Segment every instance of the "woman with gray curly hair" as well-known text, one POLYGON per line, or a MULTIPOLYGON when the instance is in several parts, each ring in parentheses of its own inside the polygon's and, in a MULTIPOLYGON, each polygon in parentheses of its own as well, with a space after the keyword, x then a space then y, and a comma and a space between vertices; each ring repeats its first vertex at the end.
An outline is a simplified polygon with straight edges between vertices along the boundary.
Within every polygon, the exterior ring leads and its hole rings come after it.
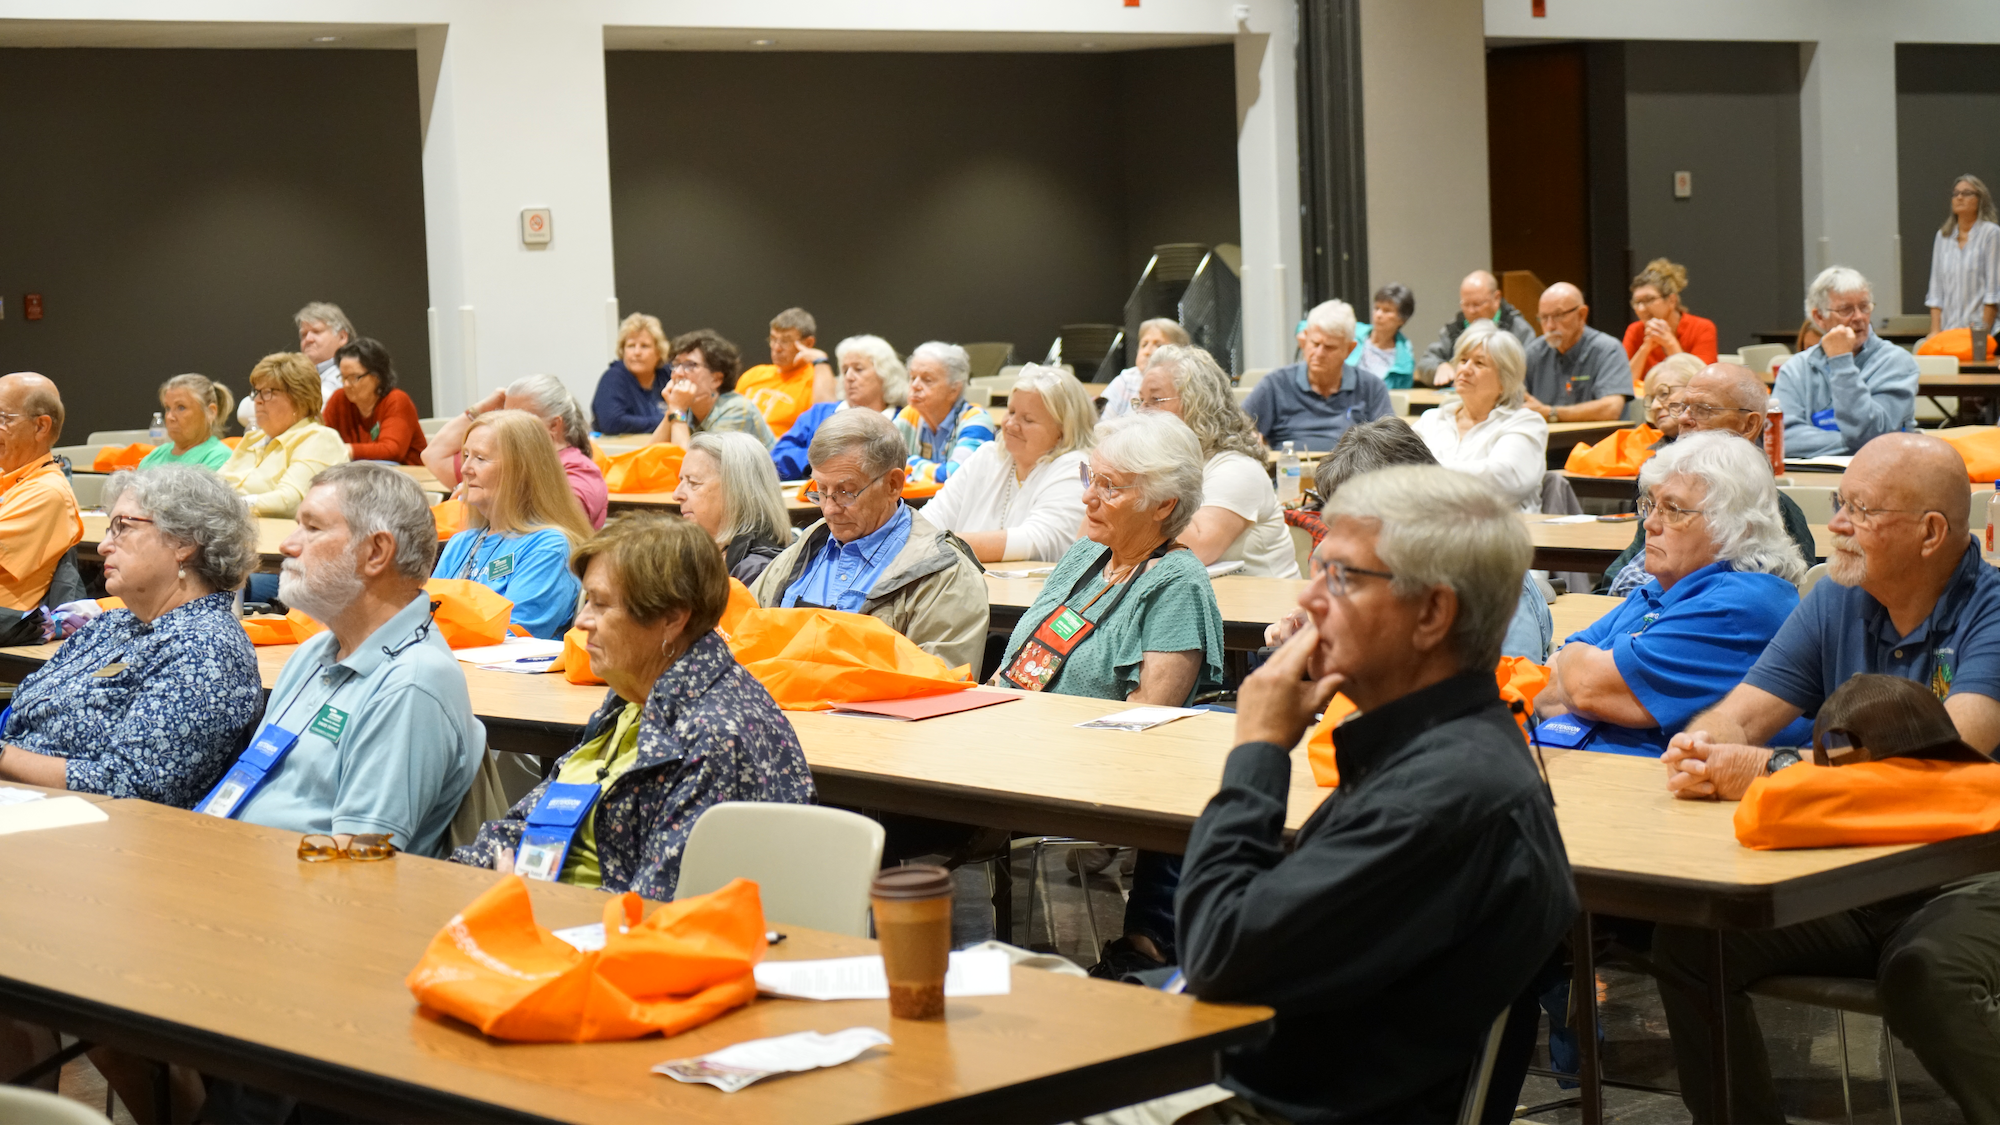
POLYGON ((141 473, 119 471, 104 486, 109 525, 101 543, 106 589, 125 604, 90 620, 17 689, 0 735, 0 779, 190 808, 209 789, 247 741, 262 711, 262 687, 253 647, 232 609, 232 596, 257 563, 256 525, 244 498, 211 469, 167 464, 141 473))
MULTIPOLYGON (((1551 661, 1551 681, 1536 702, 1542 714, 1572 713, 1587 732, 1583 748, 1649 756, 1662 754, 1669 740, 1699 713, 1715 705, 1741 681, 1800 602, 1796 586, 1807 569, 1779 514, 1776 490, 1760 449, 1732 433, 1704 432, 1684 436, 1658 453, 1641 469, 1639 510, 1646 526, 1645 567, 1651 578, 1609 613, 1568 640, 1551 661)), ((1811 720, 1801 719, 1771 743, 1782 747, 1811 743, 1811 720)))
POLYGON ((1137 406, 1142 410, 1161 410, 1181 418, 1198 438, 1201 450, 1204 504, 1180 538, 1205 565, 1240 562, 1245 576, 1298 578, 1297 556, 1264 461, 1265 451, 1250 417, 1236 403, 1226 374, 1206 350, 1192 346, 1166 345, 1155 350, 1141 375, 1137 406))

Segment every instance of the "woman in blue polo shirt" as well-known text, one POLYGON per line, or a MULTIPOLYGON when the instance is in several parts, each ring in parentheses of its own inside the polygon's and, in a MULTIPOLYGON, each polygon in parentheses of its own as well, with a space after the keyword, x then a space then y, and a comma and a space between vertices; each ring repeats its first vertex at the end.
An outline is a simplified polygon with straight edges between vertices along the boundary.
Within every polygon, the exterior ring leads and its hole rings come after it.
POLYGON ((543 639, 560 638, 574 615, 581 585, 568 566, 571 549, 593 533, 548 439, 545 423, 524 411, 504 410, 481 414, 464 437, 460 498, 467 509, 467 527, 446 542, 434 571, 435 578, 473 579, 513 601, 512 623, 543 639))
MULTIPOLYGON (((1554 717, 1538 729, 1545 743, 1648 756, 1661 754, 1671 736, 1738 685, 1800 601, 1796 587, 1806 565, 1783 527, 1769 465, 1759 448, 1732 434, 1712 432, 1683 437, 1648 461, 1640 473, 1641 511, 1646 522, 1646 568, 1652 579, 1590 627, 1572 636, 1551 661, 1551 681, 1537 701, 1539 713, 1554 717)), ((1802 719, 1773 738, 1773 745, 1810 745, 1810 720, 1802 719)))

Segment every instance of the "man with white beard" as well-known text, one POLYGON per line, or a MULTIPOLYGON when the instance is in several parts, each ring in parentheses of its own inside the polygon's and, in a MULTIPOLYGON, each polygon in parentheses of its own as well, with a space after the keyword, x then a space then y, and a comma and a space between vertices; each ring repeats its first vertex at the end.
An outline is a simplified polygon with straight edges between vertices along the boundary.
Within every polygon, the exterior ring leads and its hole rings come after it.
POLYGON ((386 834, 397 849, 424 855, 442 855, 445 833, 476 774, 485 745, 483 725, 474 718, 462 671, 441 634, 433 629, 431 603, 424 590, 437 550, 437 532, 424 495, 410 478, 386 465, 359 462, 330 467, 315 477, 297 512, 298 527, 283 544, 280 598, 328 627, 299 646, 279 676, 251 745, 197 807, 197 811, 300 832, 332 836, 344 848, 355 835, 386 834))
MULTIPOLYGON (((1835 501, 1828 575, 1792 614, 1740 685, 1671 740, 1664 755, 1670 791, 1681 798, 1737 800, 1758 776, 1783 768, 1819 769, 1796 752, 1761 745, 1799 715, 1817 710, 1838 687, 1856 673, 1892 674, 1925 684, 1941 699, 1963 742, 1987 755, 2000 743, 2000 573, 1984 561, 1968 529, 1970 497, 1965 464, 1953 447, 1929 435, 1895 433, 1875 437, 1855 456, 1835 501)), ((1734 1120, 1783 1120, 1746 988, 1762 977, 1786 974, 1875 977, 1889 1026, 1960 1105, 1968 1120, 2000 1120, 2000 1010, 1991 1001, 2000 990, 2000 875, 1987 874, 1912 896, 1770 931, 1723 933, 1734 1120)), ((1653 951, 1686 1102, 1699 1119, 1708 1119, 1713 1081, 1707 980, 1716 940, 1714 932, 1661 925, 1653 951)))

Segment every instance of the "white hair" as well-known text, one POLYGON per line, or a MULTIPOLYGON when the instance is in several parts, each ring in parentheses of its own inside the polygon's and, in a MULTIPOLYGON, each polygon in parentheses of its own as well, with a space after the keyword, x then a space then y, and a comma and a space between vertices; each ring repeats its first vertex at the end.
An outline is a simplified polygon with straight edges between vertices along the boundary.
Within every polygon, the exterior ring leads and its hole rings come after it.
POLYGON ((1664 447, 1640 469, 1639 494, 1647 496, 1673 476, 1689 476, 1702 482, 1708 491, 1700 506, 1718 560, 1728 562, 1736 571, 1773 574, 1795 584, 1802 580, 1807 566, 1783 525, 1771 465, 1761 449, 1736 434, 1713 431, 1686 435, 1664 447))
POLYGON ((1481 320, 1469 326, 1459 337, 1452 356, 1453 365, 1460 363, 1477 347, 1485 351, 1489 362, 1497 374, 1500 385, 1499 405, 1518 408, 1525 400, 1525 352, 1518 339, 1491 320, 1481 320))
POLYGON ((322 471, 313 478, 309 487, 332 486, 350 535, 350 546, 382 530, 391 534, 396 546, 395 559, 397 573, 404 578, 420 581, 430 576, 438 551, 437 529, 429 502, 413 478, 381 462, 360 461, 338 464, 322 471))
POLYGON ((1316 329, 1326 334, 1336 336, 1351 342, 1356 338, 1357 321, 1353 308, 1345 301, 1333 299, 1321 303, 1310 310, 1306 317, 1306 327, 1316 329))
POLYGON ((836 361, 843 362, 850 353, 868 358, 881 383, 883 397, 886 404, 899 408, 908 405, 909 374, 906 366, 885 339, 874 335, 858 335, 841 340, 835 347, 836 361))
POLYGON ((1162 411, 1135 411, 1101 423, 1095 428, 1095 453, 1110 470, 1135 477, 1143 502, 1150 507, 1170 498, 1178 501, 1161 528, 1170 539, 1185 529, 1203 503, 1203 458, 1201 445, 1194 433, 1178 416, 1162 411))
POLYGON ((933 360, 944 366, 953 389, 962 389, 970 378, 971 364, 969 353, 961 346, 940 341, 929 341, 919 345, 911 354, 909 362, 913 365, 919 358, 933 360))
POLYGON ((903 436, 888 418, 872 410, 850 409, 832 413, 815 433, 808 447, 808 462, 816 473, 821 465, 852 450, 858 450, 863 470, 871 476, 880 475, 905 465, 908 451, 903 436))
POLYGON ((790 541, 790 525, 779 480, 768 452, 755 436, 739 432, 713 432, 694 435, 687 452, 702 451, 716 462, 722 493, 722 527, 716 541, 725 545, 739 537, 751 536, 782 544, 790 541))
POLYGON ((1809 287, 1805 302, 1805 309, 1809 316, 1814 313, 1826 315, 1830 312, 1832 296, 1837 293, 1847 293, 1860 292, 1868 294, 1872 303, 1872 287, 1868 281, 1859 271, 1843 266, 1832 266, 1819 273, 1809 287))
POLYGON ((1028 363, 1019 373, 1011 392, 1032 391, 1039 395, 1061 430, 1061 437, 1045 457, 1051 459, 1073 451, 1090 449, 1094 443, 1094 430, 1098 420, 1096 408, 1089 394, 1073 374, 1062 368, 1028 363))
POLYGON ((545 420, 560 419, 564 432, 563 441, 589 456, 590 452, 589 424, 581 404, 560 380, 549 374, 533 374, 517 380, 506 388, 506 395, 522 397, 534 405, 527 411, 545 420))
POLYGON ((140 510, 153 519, 156 531, 172 542, 190 545, 196 549, 188 564, 203 581, 216 591, 235 590, 257 566, 257 526, 246 499, 211 469, 191 464, 165 464, 145 471, 121 470, 110 476, 102 491, 101 505, 108 512, 122 496, 129 494, 140 510))
POLYGON ((1377 529, 1375 553, 1394 576, 1390 590, 1406 600, 1441 585, 1453 589, 1458 603, 1449 639, 1461 671, 1490 670, 1498 663, 1502 641, 1521 596, 1523 578, 1534 553, 1530 537, 1514 503, 1482 478, 1439 466, 1404 465, 1366 473, 1349 480, 1328 501, 1322 514, 1329 528, 1342 519, 1373 521, 1377 529))

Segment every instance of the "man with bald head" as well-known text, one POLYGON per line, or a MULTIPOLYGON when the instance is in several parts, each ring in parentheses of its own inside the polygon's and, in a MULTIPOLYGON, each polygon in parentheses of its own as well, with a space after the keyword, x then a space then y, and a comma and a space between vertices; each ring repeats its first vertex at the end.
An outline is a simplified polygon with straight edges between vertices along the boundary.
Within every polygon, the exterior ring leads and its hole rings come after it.
POLYGON ((1546 421, 1604 421, 1620 419, 1634 391, 1630 365, 1620 341, 1588 326, 1589 309, 1580 290, 1568 282, 1559 282, 1546 288, 1539 302, 1539 316, 1543 333, 1526 347, 1525 407, 1542 415, 1546 421))
MULTIPOLYGON (((1727 431, 1761 447, 1766 421, 1767 388, 1748 368, 1733 364, 1711 364, 1685 386, 1676 399, 1661 409, 1677 418, 1680 436, 1706 431, 1727 431)), ((1644 566, 1645 529, 1641 524, 1632 543, 1607 569, 1601 591, 1621 597, 1649 581, 1644 566)), ((1810 523, 1795 501, 1781 491, 1777 495, 1780 516, 1788 534, 1809 566, 1818 560, 1810 523)))
POLYGON ((1437 386, 1446 386, 1452 382, 1454 371, 1450 361, 1459 337, 1472 322, 1489 319, 1516 337, 1525 348, 1535 337, 1535 329, 1518 310, 1502 299, 1499 282, 1492 273, 1482 269, 1469 274, 1461 283, 1459 300, 1460 314, 1442 328, 1438 339, 1432 342, 1416 363, 1418 376, 1437 386))
MULTIPOLYGON (((1793 751, 1763 746, 1784 725, 1818 707, 1855 673, 1894 674, 1925 684, 1942 700, 1964 743, 1985 754, 2000 744, 2000 571, 1984 562, 1968 527, 1970 494, 1964 462, 1949 445, 1925 434, 1887 434, 1864 445, 1843 480, 1830 530, 1834 539, 1827 580, 1814 587, 1737 688, 1672 739, 1664 756, 1670 792, 1687 799, 1739 800, 1755 778, 1779 768, 1820 769, 1793 751)), ((1985 875, 1922 894, 1772 931, 1724 933, 1734 1114, 1737 1120, 1783 1120, 1745 987, 1766 976, 1788 974, 1875 977, 1889 1025, 1974 1122, 2000 1120, 2000 922, 2000 875, 1985 875)), ((1656 933, 1655 952, 1685 1100, 1699 1118, 1709 1113, 1711 1084, 1707 972, 1715 934, 1663 926, 1656 933)))
POLYGON ((43 602, 60 560, 82 538, 83 528, 75 497, 59 464, 49 452, 59 439, 64 419, 64 408, 54 383, 36 372, 19 372, 0 377, 0 644, 36 643, 41 639, 36 610, 43 602))

